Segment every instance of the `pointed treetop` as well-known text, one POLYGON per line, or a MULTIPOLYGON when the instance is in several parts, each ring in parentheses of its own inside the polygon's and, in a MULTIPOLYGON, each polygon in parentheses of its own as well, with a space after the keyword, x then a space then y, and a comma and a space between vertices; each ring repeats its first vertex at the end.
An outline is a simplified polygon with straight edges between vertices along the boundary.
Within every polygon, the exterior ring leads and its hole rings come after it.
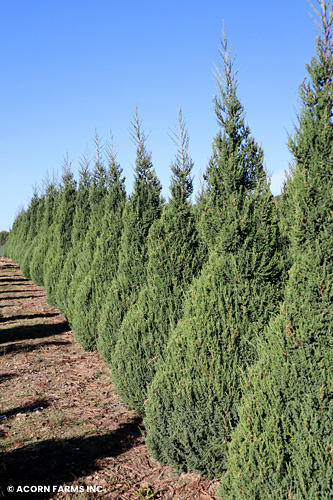
POLYGON ((228 49, 228 44, 226 36, 226 32, 224 23, 223 21, 222 38, 220 39, 221 43, 221 47, 219 50, 220 55, 222 59, 222 63, 218 62, 218 65, 214 64, 215 70, 214 74, 215 78, 215 82, 217 87, 222 95, 226 95, 227 102, 230 102, 232 94, 235 94, 238 86, 238 79, 237 77, 238 71, 233 73, 233 68, 235 57, 231 60, 231 53, 232 45, 228 49))
POLYGON ((89 172, 90 162, 90 156, 88 148, 88 146, 86 143, 86 147, 84 152, 82 156, 83 157, 79 159, 79 173, 84 173, 89 172))
POLYGON ((103 153, 105 145, 101 143, 101 138, 98 134, 95 128, 94 142, 95 148, 94 163, 95 163, 92 176, 93 177, 93 181, 98 190, 104 190, 105 186, 106 178, 106 172, 104 164, 103 153))
POLYGON ((132 130, 128 131, 130 132, 130 138, 133 143, 137 146, 138 146, 145 143, 150 134, 149 133, 147 137, 145 134, 145 131, 142 131, 142 120, 140 120, 138 112, 138 107, 136 104, 136 109, 134 119, 131 123, 132 127, 132 130))
POLYGON ((152 160, 151 153, 147 152, 145 144, 148 137, 142 129, 142 122, 139 118, 137 105, 136 108, 136 112, 134 117, 134 121, 131 122, 132 128, 130 132, 130 137, 132 141, 137 147, 136 168, 135 167, 136 177, 145 179, 148 172, 152 167, 152 160))
POLYGON ((117 155, 117 151, 115 145, 111 128, 110 131, 110 138, 108 142, 107 140, 106 147, 106 153, 108 168, 107 179, 107 183, 109 187, 111 187, 118 183, 124 184, 125 180, 124 176, 121 180, 121 175, 123 171, 116 159, 117 155))
POLYGON ((253 139, 249 126, 245 124, 245 111, 237 96, 237 88, 238 84, 237 73, 233 71, 234 60, 231 56, 231 50, 228 46, 225 29, 223 28, 220 53, 222 60, 218 68, 215 64, 215 79, 219 94, 214 96, 215 110, 220 129, 213 143, 213 154, 205 176, 207 182, 208 192, 214 192, 213 196, 218 204, 232 193, 246 192, 254 189, 259 179, 263 178, 263 153, 261 148, 253 139))
POLYGON ((172 199, 178 202, 183 203, 188 200, 193 191, 193 179, 190 175, 194 164, 188 153, 189 139, 186 123, 183 117, 182 111, 182 107, 181 105, 178 117, 178 123, 174 125, 175 130, 171 130, 172 135, 168 134, 177 147, 177 152, 174 160, 172 161, 171 166, 172 173, 170 191, 171 191, 172 199))
POLYGON ((288 146, 298 165, 302 165, 309 169, 311 163, 310 157, 318 154, 319 151, 325 151, 326 156, 331 148, 333 136, 333 130, 331 120, 333 113, 333 43, 332 35, 333 15, 331 0, 318 0, 321 9, 321 13, 309 2, 320 21, 315 19, 318 29, 318 35, 316 39, 316 55, 306 67, 309 77, 304 79, 299 88, 301 111, 297 116, 298 124, 294 126, 294 138, 289 134, 288 141, 288 146))
POLYGON ((147 151, 145 143, 148 137, 142 129, 142 121, 139 120, 138 109, 136 106, 136 111, 133 122, 131 122, 132 126, 132 130, 130 130, 130 137, 133 143, 137 145, 136 164, 135 170, 134 193, 138 193, 143 188, 149 187, 155 194, 151 193, 154 198, 159 201, 161 186, 153 167, 152 158, 151 153, 147 151))
POLYGON ((61 164, 63 172, 62 177, 62 181, 63 187, 66 187, 76 185, 76 182, 74 181, 74 177, 73 173, 71 169, 72 163, 73 162, 69 160, 68 150, 66 150, 66 154, 64 157, 62 164, 61 164))
POLYGON ((317 2, 320 6, 321 10, 321 13, 314 7, 312 3, 308 0, 310 5, 316 14, 321 20, 322 24, 319 23, 318 20, 311 16, 314 20, 318 28, 318 32, 317 43, 319 43, 323 53, 325 54, 325 62, 327 59, 328 54, 331 50, 333 45, 332 41, 332 31, 331 31, 333 20, 333 9, 330 0, 317 0, 317 2), (320 34, 320 30, 322 32, 323 38, 320 34))
POLYGON ((79 159, 79 190, 82 189, 83 191, 88 190, 91 184, 90 162, 90 158, 88 148, 86 144, 86 148, 82 158, 79 159))

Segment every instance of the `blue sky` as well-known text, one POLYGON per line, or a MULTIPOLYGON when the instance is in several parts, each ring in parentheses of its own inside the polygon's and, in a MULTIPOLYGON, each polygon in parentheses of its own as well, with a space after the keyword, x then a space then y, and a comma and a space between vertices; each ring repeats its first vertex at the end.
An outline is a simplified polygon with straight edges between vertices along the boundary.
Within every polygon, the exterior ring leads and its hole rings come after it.
POLYGON ((233 43, 235 66, 239 71, 238 95, 246 111, 246 119, 256 140, 263 145, 267 169, 272 175, 272 192, 278 195, 284 171, 291 160, 286 144, 287 132, 292 132, 298 108, 298 86, 306 74, 305 65, 315 53, 316 26, 311 16, 312 10, 307 0, 281 0, 275 3, 264 0, 218 0, 122 0, 0 0, 0 62, 1 66, 0 139, 0 230, 9 230, 20 205, 27 207, 35 183, 40 186, 47 172, 59 171, 67 149, 76 179, 79 162, 87 145, 92 158, 94 154, 93 138, 95 129, 104 141, 108 139, 111 127, 118 152, 117 157, 125 175, 128 194, 132 191, 136 149, 129 137, 129 129, 137 105, 143 128, 150 133, 147 144, 165 196, 169 194, 170 164, 175 152, 175 146, 168 134, 176 121, 181 103, 190 138, 190 154, 194 162, 195 192, 199 189, 200 171, 204 173, 211 150, 211 144, 218 130, 212 100, 216 90, 213 73, 214 63, 219 60, 220 39, 224 20, 229 43, 233 43))

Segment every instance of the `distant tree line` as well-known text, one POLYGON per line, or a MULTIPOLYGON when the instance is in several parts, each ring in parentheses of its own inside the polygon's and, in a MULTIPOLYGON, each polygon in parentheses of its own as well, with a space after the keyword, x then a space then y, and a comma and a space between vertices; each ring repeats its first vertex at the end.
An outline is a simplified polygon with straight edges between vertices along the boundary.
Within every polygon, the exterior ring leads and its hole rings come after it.
POLYGON ((316 57, 307 66, 308 77, 300 85, 301 110, 288 144, 294 160, 280 196, 274 199, 264 165, 263 150, 253 137, 237 94, 238 82, 224 30, 220 50, 221 62, 216 77, 218 92, 214 100, 219 129, 212 143, 212 154, 204 175, 204 185, 193 204, 192 161, 189 152, 189 137, 181 108, 173 137, 177 150, 171 165, 170 198, 164 200, 137 110, 131 128, 136 154, 133 191, 128 197, 112 139, 104 146, 95 132, 95 158, 91 159, 86 151, 80 163, 78 184, 74 179, 67 155, 64 160, 61 183, 48 180, 42 194, 36 189, 27 210, 22 209, 12 225, 5 254, 20 264, 23 274, 46 288, 47 301, 65 314, 75 336, 85 350, 97 350, 111 370, 114 386, 126 403, 144 417, 147 447, 156 459, 181 471, 196 471, 206 477, 222 479, 218 492, 220 499, 328 499, 333 497, 333 136, 332 109, 333 98, 332 1, 320 0, 316 57))

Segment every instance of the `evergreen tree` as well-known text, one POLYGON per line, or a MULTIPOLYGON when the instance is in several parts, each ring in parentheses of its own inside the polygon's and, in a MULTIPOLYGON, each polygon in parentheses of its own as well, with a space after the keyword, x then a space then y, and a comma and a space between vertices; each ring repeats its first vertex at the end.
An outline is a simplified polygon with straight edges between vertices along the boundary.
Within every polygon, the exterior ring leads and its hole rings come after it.
MULTIPOLYGON (((11 258, 21 265, 24 264, 25 258, 25 254, 33 239, 36 233, 36 228, 38 208, 40 201, 38 194, 37 187, 35 186, 33 195, 28 206, 27 210, 20 213, 18 219, 18 223, 16 227, 15 245, 12 251, 11 248, 11 241, 7 253, 8 256, 11 252, 11 258)), ((29 270, 28 266, 24 266, 23 275, 29 278, 29 270)), ((12 236, 14 238, 14 232, 12 236)))
POLYGON ((1 231, 0 234, 0 246, 2 246, 6 244, 8 240, 9 234, 9 232, 7 231, 1 231))
POLYGON ((245 116, 244 109, 236 95, 237 87, 237 72, 233 75, 232 70, 234 61, 230 59, 230 53, 224 38, 221 54, 223 62, 220 66, 221 70, 216 66, 216 84, 219 92, 214 98, 216 116, 220 129, 214 140, 212 147, 213 152, 204 176, 205 185, 200 202, 205 205, 201 219, 201 229, 205 239, 210 248, 213 249, 221 229, 225 223, 226 211, 224 205, 230 194, 237 192, 242 199, 245 193, 253 190, 262 176, 263 170, 262 162, 263 152, 255 143, 251 135, 250 129, 245 123, 245 116))
POLYGON ((52 236, 50 229, 53 222, 56 211, 58 200, 59 191, 56 179, 53 176, 53 179, 50 183, 47 177, 46 184, 45 197, 43 219, 40 227, 38 240, 31 256, 30 269, 31 279, 39 286, 44 286, 44 262, 52 236))
POLYGON ((10 232, 6 249, 6 255, 10 258, 16 262, 18 262, 20 255, 20 249, 21 249, 27 234, 29 226, 29 215, 27 209, 26 211, 22 205, 14 221, 12 228, 10 232))
POLYGON ((89 196, 89 192, 91 185, 91 175, 89 169, 89 163, 90 163, 88 150, 87 147, 83 157, 80 161, 79 176, 79 183, 76 200, 76 204, 71 237, 71 247, 66 257, 57 288, 56 293, 58 307, 63 314, 67 315, 67 294, 76 269, 78 256, 82 248, 82 244, 87 232, 91 211, 89 196))
POLYGON ((289 181, 286 186, 288 232, 291 240, 291 252, 296 252, 304 250, 312 240, 316 240, 317 235, 321 228, 325 226, 331 215, 329 206, 325 206, 326 201, 324 195, 327 185, 330 185, 332 172, 330 168, 323 168, 322 161, 331 157, 333 146, 332 108, 333 92, 332 22, 331 13, 331 3, 320 0, 322 14, 317 13, 322 21, 322 25, 318 24, 320 31, 318 32, 316 56, 312 58, 311 64, 306 66, 309 76, 308 80, 304 80, 300 86, 299 92, 301 105, 301 113, 298 117, 298 126, 295 126, 295 135, 289 137, 288 146, 294 158, 295 165, 289 176, 289 181))
MULTIPOLYGON (((95 146, 94 166, 92 174, 92 180, 89 191, 88 202, 90 209, 90 216, 87 220, 87 231, 80 245, 80 250, 77 255, 74 275, 69 287, 66 299, 66 316, 70 325, 73 327, 74 316, 81 313, 75 307, 75 297, 78 290, 90 271, 97 240, 101 233, 102 227, 102 222, 105 211, 105 198, 107 191, 106 174, 107 176, 103 155, 104 147, 101 143, 101 139, 95 130, 94 142, 95 146)), ((75 336, 78 333, 74 331, 75 336)))
POLYGON ((225 84, 218 83, 222 99, 216 99, 216 108, 220 123, 223 129, 213 144, 214 159, 208 170, 214 173, 221 199, 210 193, 219 209, 219 234, 206 239, 215 245, 199 278, 195 280, 185 301, 184 314, 171 335, 162 360, 158 365, 155 377, 148 391, 148 400, 145 406, 146 415, 147 443, 155 458, 176 467, 180 470, 197 471, 210 477, 221 474, 225 466, 226 447, 230 433, 238 418, 237 410, 241 399, 240 373, 258 359, 257 343, 270 316, 275 310, 280 286, 281 266, 277 248, 279 239, 276 207, 264 172, 262 150, 250 135, 249 128, 244 126, 244 111, 236 95, 237 83, 232 73, 232 65, 224 31, 221 54, 224 62, 225 84))
POLYGON ((333 64, 332 37, 333 10, 331 2, 321 0, 321 33, 317 39, 317 55, 308 67, 310 82, 303 82, 300 88, 302 107, 295 138, 289 141, 295 156, 295 169, 286 189, 289 200, 289 223, 294 264, 291 269, 284 302, 278 316, 271 321, 267 333, 267 341, 262 342, 259 362, 253 366, 243 384, 243 402, 238 425, 233 434, 228 453, 228 470, 222 481, 220 491, 221 498, 240 499, 276 499, 280 498, 328 500, 333 496, 332 442, 333 418, 332 392, 333 326, 333 239, 333 198, 332 103, 333 64))
POLYGON ((314 244, 298 257, 291 270, 284 303, 278 316, 271 321, 267 334, 267 341, 261 348, 259 361, 243 379, 243 402, 239 412, 239 422, 232 436, 228 454, 228 470, 221 483, 220 497, 230 499, 279 499, 292 498, 305 500, 314 498, 320 500, 333 498, 332 439, 333 405, 331 392, 333 345, 333 300, 332 291, 333 275, 332 234, 324 231, 314 244))
POLYGON ((160 196, 161 186, 153 167, 151 154, 146 151, 146 137, 136 109, 132 133, 132 139, 137 148, 134 187, 133 192, 126 204, 123 213, 123 226, 119 258, 119 264, 117 274, 110 286, 102 311, 98 329, 97 347, 105 361, 110 364, 116 342, 118 332, 125 314, 137 297, 141 287, 147 281, 146 272, 148 260, 147 253, 147 239, 149 230, 153 222, 161 216, 161 200, 160 196))
POLYGON ((31 278, 30 267, 32 257, 34 249, 37 245, 39 240, 39 234, 43 218, 44 211, 45 207, 45 198, 44 194, 38 197, 37 188, 35 188, 35 192, 33 200, 31 204, 29 228, 26 239, 25 244, 25 250, 23 254, 22 258, 20 262, 20 267, 23 275, 27 278, 31 278))
POLYGON ((56 306, 56 289, 58 285, 61 272, 68 252, 71 247, 71 234, 76 201, 76 185, 68 158, 68 153, 64 159, 63 166, 62 184, 59 195, 59 202, 54 221, 50 229, 51 237, 47 253, 44 262, 44 283, 47 300, 50 305, 56 306))
POLYGON ((75 297, 74 305, 73 328, 76 338, 85 349, 95 348, 97 335, 97 329, 101 308, 107 294, 110 284, 118 269, 118 259, 122 226, 122 214, 126 200, 125 179, 121 177, 122 170, 117 162, 113 144, 112 134, 107 154, 108 158, 108 166, 107 179, 108 191, 105 197, 105 214, 101 226, 101 233, 96 243, 96 247, 93 256, 90 271, 78 288, 75 297))
POLYGON ((171 198, 162 213, 161 219, 155 220, 148 233, 148 255, 147 284, 142 287, 138 299, 125 316, 120 329, 114 355, 112 359, 112 378, 117 391, 132 408, 144 414, 144 402, 147 396, 147 388, 155 373, 156 362, 166 345, 170 331, 181 317, 184 295, 193 279, 201 269, 205 254, 205 248, 199 240, 196 221, 190 199, 193 190, 191 174, 193 164, 188 152, 188 135, 180 109, 178 127, 178 140, 175 132, 172 138, 178 147, 176 158, 172 165, 171 198))

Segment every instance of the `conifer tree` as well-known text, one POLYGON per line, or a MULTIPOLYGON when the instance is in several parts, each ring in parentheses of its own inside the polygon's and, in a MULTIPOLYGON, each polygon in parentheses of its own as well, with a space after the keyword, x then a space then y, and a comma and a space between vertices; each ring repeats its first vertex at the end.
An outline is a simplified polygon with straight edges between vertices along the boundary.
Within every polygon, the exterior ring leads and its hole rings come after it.
POLYGON ((6 249, 6 255, 16 262, 18 262, 20 254, 20 249, 22 246, 27 234, 29 225, 29 217, 28 210, 25 210, 22 205, 14 221, 13 226, 10 232, 6 249))
POLYGON ((22 258, 20 262, 20 267, 23 275, 27 278, 31 278, 30 266, 33 252, 39 241, 39 234, 42 222, 44 212, 45 204, 45 198, 44 194, 38 195, 37 191, 37 187, 35 187, 34 202, 32 202, 30 212, 29 230, 25 242, 25 250, 23 254, 22 258))
POLYGON ((87 222, 87 231, 82 241, 81 247, 76 260, 76 268, 71 282, 68 291, 66 299, 66 316, 70 325, 72 326, 75 314, 81 314, 75 308, 75 296, 80 286, 88 275, 90 270, 97 241, 102 229, 102 222, 105 210, 105 199, 107 191, 106 175, 107 175, 103 156, 104 146, 101 142, 101 139, 95 130, 94 142, 95 146, 94 166, 92 174, 92 180, 89 191, 88 202, 90 209, 90 216, 87 222))
POLYGON ((228 470, 222 481, 220 491, 221 498, 240 499, 269 499, 286 498, 323 500, 333 497, 332 443, 333 420, 332 389, 333 371, 332 367, 333 351, 333 296, 332 292, 333 274, 333 192, 332 109, 333 71, 332 35, 333 11, 331 1, 320 0, 321 33, 317 39, 317 55, 308 67, 309 81, 301 84, 300 91, 302 106, 295 138, 290 140, 295 159, 295 169, 286 189, 289 199, 289 223, 294 264, 291 269, 284 300, 279 315, 271 321, 267 333, 267 340, 261 344, 259 362, 253 366, 243 384, 243 401, 239 422, 233 434, 228 453, 228 470))
POLYGON ((96 347, 97 329, 101 308, 107 294, 110 284, 118 269, 118 261, 122 224, 122 214, 126 200, 125 179, 121 177, 122 170, 116 160, 112 134, 107 152, 108 164, 107 181, 108 191, 105 197, 105 214, 101 226, 101 233, 96 243, 96 247, 93 256, 90 271, 78 288, 75 296, 74 305, 73 328, 76 338, 85 349, 89 350, 96 347))
POLYGON ((58 184, 54 176, 52 182, 49 182, 48 177, 46 180, 45 199, 44 206, 45 204, 43 218, 39 232, 39 237, 32 254, 30 265, 30 272, 32 280, 39 286, 44 286, 44 262, 52 236, 50 229, 55 216, 59 193, 58 184))
POLYGON ((205 247, 200 241, 197 229, 197 223, 190 200, 193 189, 191 174, 193 163, 188 153, 188 135, 182 113, 180 108, 178 124, 172 137, 178 148, 177 155, 171 166, 172 174, 170 191, 171 198, 162 213, 161 219, 155 220, 148 233, 148 255, 147 284, 142 287, 138 299, 125 316, 120 329, 114 355, 112 359, 112 379, 117 391, 131 407, 144 414, 144 401, 147 396, 147 387, 154 375, 156 362, 161 355, 168 339, 170 330, 174 327, 181 316, 184 295, 193 279, 199 272, 206 254, 205 247))
POLYGON ((146 137, 136 109, 136 113, 131 134, 132 139, 136 146, 136 160, 134 186, 133 192, 126 203, 123 213, 123 226, 117 274, 110 286, 109 291, 104 303, 98 328, 97 347, 105 361, 110 364, 116 342, 118 332, 125 314, 137 297, 141 287, 147 280, 146 272, 148 260, 147 253, 147 239, 149 230, 153 222, 161 216, 161 200, 160 196, 161 186, 153 167, 151 154, 146 151, 146 137))
POLYGON ((321 24, 317 23, 319 29, 317 41, 316 57, 312 58, 311 64, 306 66, 310 78, 304 80, 300 86, 299 91, 301 106, 301 113, 298 117, 298 126, 295 126, 295 134, 289 136, 288 146, 293 156, 295 164, 286 186, 286 193, 288 212, 286 217, 289 224, 288 228, 293 252, 301 251, 308 246, 309 242, 315 239, 321 227, 325 226, 330 216, 329 206, 325 207, 325 200, 323 194, 331 179, 331 170, 322 168, 321 161, 331 156, 333 144, 332 107, 333 83, 333 63, 332 52, 333 44, 332 33, 331 2, 320 0, 319 4, 322 10, 322 14, 315 10, 321 19, 321 24))
MULTIPOLYGON (((39 199, 37 187, 35 185, 34 191, 27 210, 21 213, 18 219, 18 224, 16 229, 15 242, 15 248, 13 249, 12 256, 13 260, 21 265, 24 263, 26 250, 35 235, 38 209, 40 199, 39 199)), ((23 275, 29 278, 29 269, 25 265, 23 275)), ((10 246, 9 251, 10 253, 10 246)))
POLYGON ((0 246, 1 246, 5 245, 8 240, 9 232, 7 231, 1 231, 0 234, 0 246))
POLYGON ((57 303, 61 312, 67 316, 67 294, 76 269, 78 256, 82 248, 82 244, 87 232, 91 211, 89 196, 89 190, 91 186, 91 175, 89 169, 89 163, 90 163, 88 150, 87 147, 83 157, 80 161, 79 176, 79 183, 76 200, 75 214, 73 220, 73 226, 71 236, 71 247, 67 254, 56 291, 57 303))
POLYGON ((220 129, 214 140, 212 147, 213 151, 204 176, 204 189, 200 201, 205 205, 201 219, 201 230, 210 248, 213 249, 221 229, 225 223, 224 219, 226 212, 224 205, 231 192, 240 193, 240 197, 244 199, 244 193, 253 190, 262 175, 263 168, 261 159, 263 155, 262 149, 257 147, 251 135, 250 128, 246 125, 244 109, 236 95, 237 87, 237 72, 232 75, 233 60, 230 60, 230 51, 223 44, 221 55, 224 63, 216 67, 216 84, 219 92, 214 98, 216 116, 220 129))
POLYGON ((195 280, 185 301, 183 316, 171 334, 167 347, 148 392, 145 423, 147 430, 147 444, 154 457, 181 470, 196 471, 210 477, 221 474, 225 466, 226 445, 231 431, 238 419, 237 409, 241 398, 240 373, 258 359, 257 344, 270 315, 276 309, 276 298, 279 294, 281 267, 278 254, 279 237, 276 208, 264 171, 262 150, 250 135, 250 129, 244 125, 244 110, 236 95, 237 82, 232 72, 232 62, 224 33, 221 53, 224 65, 225 82, 218 81, 221 99, 216 98, 216 110, 222 129, 213 143, 214 159, 208 169, 208 181, 212 171, 216 183, 210 194, 219 210, 219 234, 206 239, 215 245, 199 278, 195 280))
POLYGON ((47 253, 44 262, 44 283, 47 300, 50 305, 56 306, 56 289, 58 285, 61 272, 67 254, 71 246, 71 235, 76 199, 76 182, 74 179, 67 153, 62 166, 63 170, 62 180, 62 184, 59 195, 59 202, 54 221, 50 229, 51 237, 47 253))

